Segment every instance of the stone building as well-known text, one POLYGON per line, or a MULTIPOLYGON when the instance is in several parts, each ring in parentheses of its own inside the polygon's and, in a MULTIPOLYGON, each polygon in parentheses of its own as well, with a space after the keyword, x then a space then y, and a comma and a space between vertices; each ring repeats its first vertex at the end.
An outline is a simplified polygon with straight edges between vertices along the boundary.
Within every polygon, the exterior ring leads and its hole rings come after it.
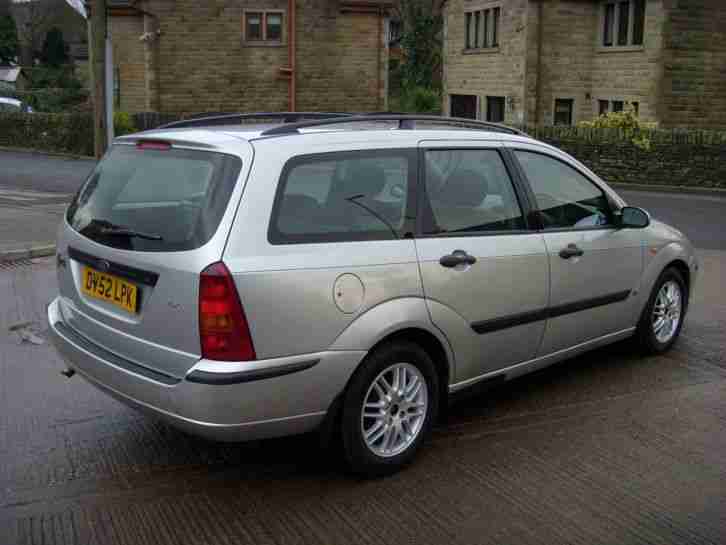
POLYGON ((370 111, 386 109, 388 61, 386 0, 111 0, 110 30, 113 43, 118 109, 130 112, 153 111, 177 114, 222 111, 370 111))
POLYGON ((571 124, 632 105, 644 121, 657 122, 663 127, 726 128, 726 0, 448 0, 445 11, 444 50, 444 110, 454 115, 520 124, 571 124))

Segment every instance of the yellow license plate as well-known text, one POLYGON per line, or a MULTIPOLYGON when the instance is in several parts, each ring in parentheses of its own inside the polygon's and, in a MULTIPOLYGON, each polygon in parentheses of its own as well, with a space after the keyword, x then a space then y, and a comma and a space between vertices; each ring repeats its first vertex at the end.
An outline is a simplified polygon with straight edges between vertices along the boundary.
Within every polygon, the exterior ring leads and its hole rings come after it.
POLYGON ((102 273, 89 267, 83 267, 82 272, 82 292, 87 295, 94 298, 109 302, 131 313, 136 313, 138 310, 138 287, 128 282, 121 278, 106 273, 102 273))

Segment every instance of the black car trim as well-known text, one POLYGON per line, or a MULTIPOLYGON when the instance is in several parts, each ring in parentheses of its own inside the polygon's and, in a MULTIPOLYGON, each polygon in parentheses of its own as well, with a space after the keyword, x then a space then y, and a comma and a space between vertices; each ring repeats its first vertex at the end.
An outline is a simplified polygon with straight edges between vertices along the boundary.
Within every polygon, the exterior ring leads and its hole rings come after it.
POLYGON ((483 334, 540 321, 586 310, 619 302, 626 300, 631 295, 631 290, 626 290, 620 292, 573 302, 553 307, 487 320, 476 322, 471 324, 471 328, 478 334, 483 334))
POLYGON ((631 294, 631 290, 626 290, 620 292, 574 302, 550 308, 548 312, 548 317, 553 318, 572 313, 574 313, 589 309, 607 305, 623 301, 627 299, 631 294))
POLYGON ((171 386, 178 384, 182 380, 147 368, 125 359, 90 341, 72 329, 68 326, 61 322, 56 322, 53 326, 66 340, 83 350, 90 353, 94 356, 115 366, 132 373, 163 384, 171 386))
POLYGON ((214 385, 227 385, 244 383, 278 377, 310 369, 319 363, 319 359, 311 360, 268 368, 237 372, 222 373, 194 370, 185 377, 187 381, 201 384, 214 385))
POLYGON ((159 276, 157 273, 152 272, 124 265, 96 257, 69 246, 68 251, 68 256, 74 260, 87 265, 100 272, 107 272, 110 274, 122 277, 141 284, 152 287, 156 286, 159 276), (108 267, 104 266, 107 262, 108 267), (104 261, 104 265, 100 264, 104 261))
POLYGON ((472 329, 479 334, 483 334, 522 325, 547 319, 548 315, 548 309, 540 309, 534 311, 498 318, 478 322, 471 324, 472 329))

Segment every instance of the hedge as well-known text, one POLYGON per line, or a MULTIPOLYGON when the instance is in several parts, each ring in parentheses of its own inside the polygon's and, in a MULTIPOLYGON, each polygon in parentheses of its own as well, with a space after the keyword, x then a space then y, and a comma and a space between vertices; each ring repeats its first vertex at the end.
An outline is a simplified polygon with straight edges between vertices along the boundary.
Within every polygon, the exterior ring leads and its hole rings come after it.
POLYGON ((24 148, 53 152, 58 152, 90 156, 94 154, 92 117, 89 113, 55 114, 37 113, 33 114, 15 113, 0 113, 0 146, 24 148))

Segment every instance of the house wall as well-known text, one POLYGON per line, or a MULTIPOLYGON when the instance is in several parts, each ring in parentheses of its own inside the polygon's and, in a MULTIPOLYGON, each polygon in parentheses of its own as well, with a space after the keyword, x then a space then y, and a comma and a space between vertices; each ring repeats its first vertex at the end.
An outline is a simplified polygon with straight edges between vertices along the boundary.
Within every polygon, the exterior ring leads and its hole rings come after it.
POLYGON ((662 125, 668 127, 726 128, 726 2, 722 0, 664 0, 667 4, 667 13, 665 23, 665 51, 664 56, 662 125))
MULTIPOLYGON (((144 31, 144 17, 113 17, 114 32, 119 35, 119 48, 129 48, 122 63, 122 104, 129 112, 156 109, 165 113, 186 114, 207 111, 285 111, 289 109, 288 78, 280 72, 280 68, 289 66, 287 39, 287 12, 284 21, 284 39, 282 45, 252 45, 243 41, 243 9, 266 9, 287 10, 288 0, 242 0, 223 2, 199 2, 195 0, 148 0, 141 6, 156 17, 152 26, 147 16, 147 28, 157 26, 161 33, 150 47, 137 40, 144 31), (126 87, 131 90, 127 102, 123 101, 126 87), (137 89, 141 90, 143 97, 136 94, 137 89)), ((384 42, 383 18, 376 13, 341 13, 338 2, 331 0, 297 0, 297 45, 296 110, 359 111, 385 109, 386 49, 377 45, 384 42)))
POLYGON ((118 71, 120 78, 120 101, 119 110, 132 113, 144 111, 146 101, 144 44, 138 40, 143 33, 143 19, 138 16, 125 16, 123 17, 109 17, 109 26, 113 47, 113 56, 114 66, 118 71))
MULTIPOLYGON (((501 1, 505 14, 503 29, 508 35, 499 53, 471 53, 463 51, 465 36, 464 20, 465 7, 476 5, 473 0, 451 0, 447 5, 444 59, 445 89, 444 107, 448 107, 448 95, 456 94, 523 96, 524 122, 529 123, 552 124, 554 120, 554 103, 557 98, 574 99, 573 122, 592 119, 598 114, 598 100, 638 101, 641 118, 646 121, 658 121, 663 73, 663 31, 666 12, 662 2, 679 0, 647 0, 643 46, 613 49, 601 47, 601 0, 505 0, 501 1)), ((523 118, 508 109, 505 121, 509 123, 521 123, 523 118)), ((685 3, 706 2, 711 0, 680 0, 685 3)), ((725 39, 715 47, 726 46, 725 39)))
MULTIPOLYGON (((287 109, 287 82, 279 73, 279 67, 287 65, 287 45, 269 46, 251 46, 243 43, 243 2, 199 2, 195 0, 151 0, 146 4, 149 11, 156 15, 161 33, 156 42, 159 72, 157 81, 159 97, 159 109, 163 112, 185 114, 208 111, 270 111, 287 109)), ((258 0, 253 6, 262 9, 284 9, 288 3, 284 0, 258 0)))
MULTIPOLYGON (((574 100, 573 123, 592 117, 593 60, 596 40, 594 36, 597 26, 597 3, 574 0, 551 0, 543 4, 541 24, 543 29, 541 69, 539 75, 541 79, 540 110, 541 116, 540 121, 548 125, 554 123, 554 102, 556 98, 574 100)), ((536 3, 532 2, 533 10, 536 3)))
POLYGON ((597 100, 620 100, 639 103, 639 115, 642 121, 655 122, 659 120, 658 113, 663 62, 663 24, 666 17, 662 0, 648 0, 646 7, 644 31, 644 43, 642 47, 629 50, 606 49, 599 46, 601 18, 597 17, 598 45, 595 49, 592 78, 593 116, 597 114, 597 100))
POLYGON ((371 13, 338 13, 337 3, 318 0, 305 0, 298 8, 297 75, 297 110, 302 111, 377 111, 385 109, 385 83, 386 79, 385 36, 382 17, 371 13))
POLYGON ((518 124, 525 122, 525 67, 526 61, 528 0, 449 0, 445 7, 444 59, 443 94, 444 98, 443 111, 448 114, 450 110, 450 94, 476 95, 480 98, 480 118, 486 119, 486 96, 506 96, 505 122, 518 124), (501 16, 499 32, 499 48, 465 51, 465 10, 485 8, 501 6, 501 16))

